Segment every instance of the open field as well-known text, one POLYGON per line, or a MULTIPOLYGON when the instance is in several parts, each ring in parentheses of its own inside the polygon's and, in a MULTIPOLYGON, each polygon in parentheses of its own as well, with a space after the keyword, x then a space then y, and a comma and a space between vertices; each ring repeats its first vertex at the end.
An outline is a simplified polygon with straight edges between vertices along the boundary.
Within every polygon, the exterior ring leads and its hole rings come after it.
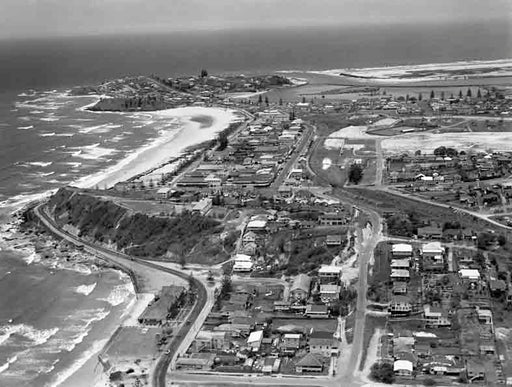
POLYGON ((488 132, 484 133, 473 132, 465 133, 463 137, 457 133, 443 133, 437 134, 424 132, 424 133, 407 134, 384 139, 382 141, 382 147, 384 152, 388 154, 400 154, 420 150, 424 153, 432 153, 437 148, 441 146, 450 147, 460 150, 486 151, 490 150, 497 151, 512 151, 512 133, 494 132, 491 136, 488 132))

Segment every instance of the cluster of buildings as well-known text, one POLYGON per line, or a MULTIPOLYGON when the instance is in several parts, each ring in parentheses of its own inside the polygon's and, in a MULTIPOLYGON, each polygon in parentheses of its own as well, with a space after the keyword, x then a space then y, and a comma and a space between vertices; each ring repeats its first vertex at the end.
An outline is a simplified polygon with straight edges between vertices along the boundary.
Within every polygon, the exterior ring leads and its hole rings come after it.
MULTIPOLYGON (((250 191, 256 188, 268 187, 282 170, 286 162, 290 157, 303 134, 304 129, 301 120, 289 121, 289 114, 278 111, 265 111, 260 113, 260 117, 244 128, 224 149, 211 151, 206 157, 207 161, 203 161, 193 172, 186 173, 177 182, 177 187, 182 189, 231 192, 229 191, 250 191)), ((300 179, 302 174, 297 172, 297 176, 292 177, 300 179)))
MULTIPOLYGON (((332 359, 338 356, 338 348, 339 340, 335 337, 336 320, 332 320, 332 328, 326 329, 319 325, 315 327, 315 321, 303 315, 298 315, 292 318, 277 307, 284 297, 283 288, 277 285, 261 286, 242 285, 236 287, 227 300, 221 300, 218 310, 210 313, 185 356, 179 358, 176 363, 176 369, 273 374, 277 373, 292 374, 326 374, 333 363, 332 359)), ((296 292, 290 292, 290 297, 301 297, 305 295, 296 292)))
POLYGON ((505 297, 509 284, 491 263, 478 261, 475 255, 467 251, 450 252, 439 242, 428 242, 415 247, 406 243, 393 244, 391 248, 390 265, 390 300, 388 308, 388 325, 390 334, 383 338, 383 359, 393 364, 394 373, 398 378, 419 380, 430 378, 444 382, 456 380, 471 383, 505 384, 506 379, 499 350, 497 346, 492 297, 505 297))

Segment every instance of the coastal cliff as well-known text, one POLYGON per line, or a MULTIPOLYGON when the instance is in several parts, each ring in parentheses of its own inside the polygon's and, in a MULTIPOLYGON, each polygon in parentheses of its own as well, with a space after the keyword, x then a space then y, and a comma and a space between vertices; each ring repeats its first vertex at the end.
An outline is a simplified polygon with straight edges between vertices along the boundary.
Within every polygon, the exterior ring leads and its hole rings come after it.
POLYGON ((223 229, 218 221, 195 213, 185 211, 180 216, 168 217, 149 216, 145 214, 134 212, 123 207, 110 200, 72 188, 66 187, 58 190, 49 201, 48 207, 55 220, 64 228, 71 229, 82 238, 116 247, 120 251, 136 256, 147 257, 179 257, 187 253, 202 240, 221 233, 223 229))

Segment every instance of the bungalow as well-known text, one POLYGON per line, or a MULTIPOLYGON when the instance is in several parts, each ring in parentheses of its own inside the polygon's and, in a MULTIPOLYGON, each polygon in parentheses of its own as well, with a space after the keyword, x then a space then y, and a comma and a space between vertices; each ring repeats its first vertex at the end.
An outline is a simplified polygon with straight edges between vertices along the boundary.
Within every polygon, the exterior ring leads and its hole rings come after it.
POLYGON ((179 357, 176 361, 175 365, 176 369, 189 370, 210 370, 212 367, 214 362, 215 354, 211 353, 194 353, 187 357, 179 357))
POLYGON ((390 264, 391 270, 400 270, 400 269, 404 270, 408 270, 409 269, 411 265, 410 262, 410 257, 409 259, 405 258, 407 259, 393 259, 390 264))
POLYGON ((225 350, 229 349, 231 342, 231 333, 222 331, 200 330, 194 339, 193 346, 194 352, 199 352, 205 350, 225 350))
POLYGON ((393 244, 392 249, 392 255, 395 257, 411 257, 412 255, 412 245, 408 244, 401 243, 399 244, 393 244))
POLYGON ((234 260, 235 262, 233 266, 233 272, 248 272, 252 271, 253 267, 253 263, 250 256, 245 254, 237 254, 234 260))
POLYGON ((305 313, 307 317, 316 318, 328 318, 329 314, 328 309, 326 305, 322 305, 311 304, 307 305, 305 313))
POLYGON ((433 225, 429 225, 431 226, 427 226, 418 228, 417 233, 418 237, 421 238, 441 239, 443 234, 442 229, 441 227, 433 225))
POLYGON ((411 280, 410 279, 410 274, 409 270, 400 269, 396 269, 391 271, 390 277, 393 282, 398 281, 402 282, 411 280))
POLYGON ((291 186, 285 185, 283 185, 278 188, 278 196, 282 198, 289 198, 292 196, 293 192, 291 186))
POLYGON ((296 372, 300 374, 307 372, 313 372, 318 373, 323 371, 323 363, 320 359, 318 355, 312 353, 308 353, 307 355, 296 363, 296 372))
POLYGON ((158 189, 156 193, 157 198, 163 200, 163 199, 167 199, 170 197, 172 190, 171 188, 167 187, 163 187, 159 189, 158 189))
POLYGON ((309 297, 311 282, 311 277, 305 274, 298 274, 294 279, 290 289, 290 295, 293 299, 298 300, 304 300, 309 297))
POLYGON ((253 231, 258 232, 266 231, 267 227, 267 221, 265 220, 260 219, 256 219, 248 222, 246 229, 249 231, 253 231))
POLYGON ((412 311, 412 305, 409 298, 410 297, 398 295, 393 297, 389 305, 389 310, 392 316, 393 315, 407 315, 411 313, 412 311))
POLYGON ((465 280, 476 281, 480 279, 480 274, 479 270, 475 269, 460 269, 459 271, 459 275, 461 278, 465 280))
POLYGON ((283 335, 282 340, 282 348, 285 350, 296 350, 300 348, 301 344, 302 334, 298 333, 287 333, 283 335))
POLYGON ((332 332, 322 331, 313 331, 309 338, 309 349, 310 353, 318 354, 322 355, 326 357, 331 356, 333 349, 337 349, 337 343, 336 343, 332 332))
POLYGON ((342 236, 337 234, 335 235, 328 235, 325 242, 327 246, 340 246, 342 243, 342 236))
POLYGON ((204 198, 199 201, 193 205, 192 210, 192 212, 199 213, 204 216, 212 207, 212 199, 208 198, 204 198))
POLYGON ((421 249, 421 253, 423 258, 430 258, 436 260, 437 260, 441 259, 443 254, 444 254, 444 249, 441 244, 440 242, 430 242, 432 243, 427 243, 422 245, 421 249))
POLYGON ((322 284, 324 285, 320 285, 320 296, 323 302, 326 303, 339 299, 340 296, 341 286, 333 284, 322 284))
POLYGON ((398 295, 403 295, 407 293, 407 284, 406 282, 398 281, 393 283, 393 288, 392 290, 393 294, 398 295))
POLYGON ((274 301, 274 311, 277 312, 283 312, 290 311, 291 303, 286 301, 274 301))
POLYGON ((321 284, 336 283, 341 279, 342 273, 342 268, 338 266, 322 265, 324 266, 321 266, 318 272, 318 276, 321 284))
POLYGON ((396 376, 403 377, 411 377, 413 373, 413 364, 411 361, 407 360, 396 360, 393 364, 393 371, 396 376))
POLYGON ((242 240, 244 245, 250 243, 255 243, 257 240, 258 239, 256 233, 252 231, 251 231, 244 233, 242 240))
POLYGON ((428 327, 434 327, 434 328, 451 326, 451 322, 449 319, 448 313, 444 310, 440 308, 429 305, 424 305, 424 313, 425 325, 428 327))
POLYGON ((247 345, 251 348, 253 352, 257 352, 260 348, 263 340, 263 331, 259 330, 261 331, 255 331, 251 332, 247 340, 247 345))
POLYGON ((169 313, 169 310, 179 303, 185 293, 185 289, 180 286, 171 285, 163 287, 159 296, 152 301, 138 319, 139 323, 147 325, 159 325, 165 322, 169 313))
POLYGON ((319 216, 319 224, 323 226, 334 226, 343 225, 347 223, 347 219, 345 215, 342 213, 334 212, 330 212, 332 213, 326 213, 319 216))

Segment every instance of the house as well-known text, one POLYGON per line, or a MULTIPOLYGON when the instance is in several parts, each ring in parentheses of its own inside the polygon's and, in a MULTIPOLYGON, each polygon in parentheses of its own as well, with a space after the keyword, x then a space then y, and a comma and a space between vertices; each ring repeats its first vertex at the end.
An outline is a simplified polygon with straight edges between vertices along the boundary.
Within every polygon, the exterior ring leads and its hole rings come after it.
POLYGON ((175 364, 176 369, 189 370, 209 370, 212 368, 216 354, 212 353, 194 353, 187 357, 178 357, 175 364))
POLYGON ((274 301, 274 308, 273 308, 275 312, 285 312, 290 311, 291 303, 287 301, 274 301))
POLYGON ((342 236, 340 235, 327 235, 326 240, 325 242, 327 246, 340 246, 342 243, 342 236))
POLYGON ((157 198, 162 200, 164 199, 168 199, 170 196, 172 192, 172 189, 168 187, 163 187, 159 189, 158 189, 156 193, 157 198))
POLYGON ((322 284, 324 285, 320 285, 320 296, 322 300, 324 303, 328 303, 335 300, 338 300, 340 296, 341 286, 333 284, 322 284))
POLYGON ((434 327, 434 328, 451 326, 451 321, 450 321, 448 313, 444 310, 440 308, 429 305, 424 305, 424 313, 425 325, 428 327, 434 327))
POLYGON ((318 276, 321 284, 338 283, 341 278, 342 274, 342 268, 338 266, 322 265, 318 271, 318 276))
POLYGON ((282 340, 282 347, 286 350, 296 350, 300 348, 301 344, 302 334, 298 333, 287 333, 283 335, 282 340))
POLYGON ((427 258, 435 260, 441 260, 444 253, 444 249, 441 244, 440 242, 431 242, 429 243, 423 244, 421 247, 421 252, 423 259, 427 258))
POLYGON ((192 212, 199 213, 204 216, 212 207, 212 199, 208 198, 204 198, 199 201, 193 205, 192 210, 192 212))
POLYGON ((247 345, 251 348, 253 352, 257 352, 260 348, 263 340, 263 331, 261 330, 259 331, 255 331, 251 332, 247 340, 247 345))
POLYGON ((429 226, 421 227, 417 229, 417 234, 419 238, 441 239, 443 235, 442 228, 436 225, 431 225, 429 226))
POLYGON ((328 309, 326 305, 322 305, 311 304, 307 305, 305 313, 307 317, 316 318, 328 318, 329 314, 328 309))
POLYGON ((393 287, 392 290, 393 294, 398 295, 403 295, 407 293, 407 282, 397 281, 393 283, 393 287))
POLYGON ((281 363, 281 359, 277 357, 269 357, 264 359, 264 361, 262 369, 262 373, 267 374, 275 373, 279 372, 280 365, 281 363))
POLYGON ((261 219, 255 219, 250 221, 249 221, 246 227, 247 231, 263 232, 266 231, 267 227, 267 220, 261 219))
POLYGON ((493 322, 493 318, 492 311, 487 309, 478 308, 477 311, 478 320, 481 324, 490 325, 492 326, 493 322))
POLYGON ((335 212, 329 212, 331 213, 326 213, 319 216, 319 224, 323 226, 334 226, 343 225, 347 223, 347 219, 345 215, 343 213, 335 212))
POLYGON ((298 300, 304 300, 308 298, 310 293, 311 279, 312 278, 305 274, 298 274, 294 279, 290 289, 290 295, 293 299, 298 300))
POLYGON ((403 377, 411 377, 413 373, 413 364, 411 361, 407 360, 395 360, 393 364, 393 371, 396 376, 403 377))
POLYGON ((247 232, 243 235, 243 239, 242 240, 244 245, 251 243, 256 243, 257 239, 258 239, 257 236, 256 232, 251 231, 247 232))
POLYGON ((200 352, 206 350, 210 351, 213 350, 229 350, 231 343, 231 336, 229 332, 222 331, 200 330, 196 336, 194 340, 193 345, 194 352, 200 352))
POLYGON ((147 307, 138 319, 139 323, 146 325, 162 325, 167 319, 167 315, 169 314, 169 310, 180 303, 185 293, 185 288, 180 286, 170 285, 163 287, 160 293, 147 307))
POLYGON ((389 310, 392 315, 407 315, 411 313, 412 309, 412 305, 409 298, 410 297, 398 295, 397 296, 393 296, 393 297, 389 305, 389 310))
POLYGON ((279 197, 284 198, 288 198, 292 197, 293 193, 291 186, 285 185, 283 185, 278 188, 278 193, 279 197))
POLYGON ((252 271, 253 267, 253 263, 251 258, 249 255, 243 254, 236 254, 234 259, 233 272, 248 272, 252 271))
POLYGON ((310 372, 318 373, 323 371, 323 363, 320 359, 318 355, 311 353, 309 353, 296 363, 296 372, 300 374, 310 372))
POLYGON ((393 244, 392 247, 392 253, 393 257, 412 257, 412 245, 403 243, 399 243, 401 244, 393 244))
POLYGON ((391 270, 409 270, 410 266, 411 266, 410 262, 410 258, 406 258, 404 259, 393 259, 390 264, 391 270))
POLYGON ((476 281, 480 279, 480 274, 479 270, 475 269, 460 269, 459 272, 459 276, 464 280, 476 281))
POLYGON ((410 278, 410 274, 409 270, 400 269, 396 269, 391 271, 390 277, 393 282, 397 281, 404 282, 408 282, 410 278))
POLYGON ((315 354, 319 354, 326 357, 331 356, 333 350, 337 350, 337 343, 334 338, 332 332, 322 331, 313 331, 309 337, 309 352, 315 354))

